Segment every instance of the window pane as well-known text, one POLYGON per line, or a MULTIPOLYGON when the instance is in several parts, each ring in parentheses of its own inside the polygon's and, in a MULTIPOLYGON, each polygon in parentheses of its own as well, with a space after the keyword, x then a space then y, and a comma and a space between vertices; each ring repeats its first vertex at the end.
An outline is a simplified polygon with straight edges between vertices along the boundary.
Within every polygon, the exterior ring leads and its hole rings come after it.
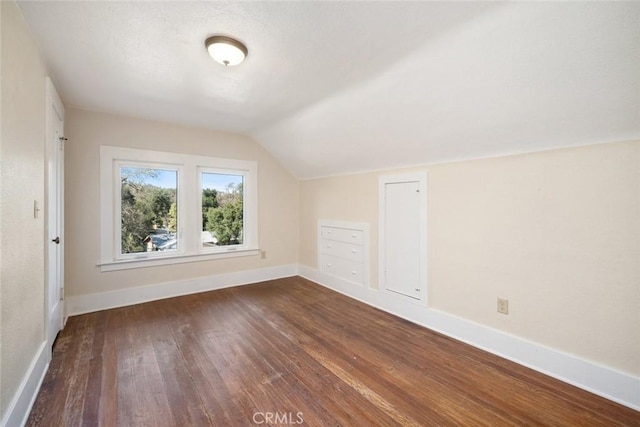
POLYGON ((137 167, 120 167, 121 189, 121 246, 123 254, 158 251, 173 251, 177 249, 177 178, 178 174, 177 170, 137 167))
POLYGON ((209 247, 243 244, 244 214, 243 191, 244 177, 240 175, 224 174, 204 172, 201 177, 202 187, 202 234, 201 241, 203 247, 209 247))

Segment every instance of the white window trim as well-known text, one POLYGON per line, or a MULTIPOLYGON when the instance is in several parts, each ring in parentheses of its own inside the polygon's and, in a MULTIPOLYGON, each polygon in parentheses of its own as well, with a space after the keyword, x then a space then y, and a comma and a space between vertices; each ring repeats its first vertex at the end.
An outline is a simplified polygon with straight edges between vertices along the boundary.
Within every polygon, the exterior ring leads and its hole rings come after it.
POLYGON ((108 146, 100 146, 100 260, 98 264, 102 271, 109 271, 235 257, 259 255, 257 205, 258 196, 257 183, 257 162, 229 159, 108 146), (178 169, 178 250, 164 253, 150 252, 121 255, 120 250, 120 226, 115 223, 120 200, 120 175, 119 168, 121 164, 137 166, 178 169), (244 215, 243 244, 216 248, 202 248, 201 241, 202 219, 200 172, 214 170, 221 173, 240 174, 244 175, 244 215))

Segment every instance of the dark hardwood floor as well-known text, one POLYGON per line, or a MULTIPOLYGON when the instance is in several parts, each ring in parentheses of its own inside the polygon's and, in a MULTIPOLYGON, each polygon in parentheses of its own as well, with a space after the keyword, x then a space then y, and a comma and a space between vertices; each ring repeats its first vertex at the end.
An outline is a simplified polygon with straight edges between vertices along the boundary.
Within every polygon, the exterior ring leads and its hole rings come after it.
POLYGON ((640 413, 370 307, 301 278, 293 278, 198 294, 72 317, 56 342, 52 362, 27 424, 31 426, 195 426, 302 425, 315 426, 550 425, 561 426, 588 425, 640 425, 640 413))

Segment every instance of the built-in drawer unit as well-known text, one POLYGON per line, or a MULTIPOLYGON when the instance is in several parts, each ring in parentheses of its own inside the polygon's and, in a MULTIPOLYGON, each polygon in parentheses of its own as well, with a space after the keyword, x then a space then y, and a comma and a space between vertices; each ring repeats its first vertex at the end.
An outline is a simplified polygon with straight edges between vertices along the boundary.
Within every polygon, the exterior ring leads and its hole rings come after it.
POLYGON ((368 235, 369 231, 368 224, 330 221, 319 221, 318 232, 318 268, 321 272, 358 284, 368 284, 369 256, 369 242, 368 235))

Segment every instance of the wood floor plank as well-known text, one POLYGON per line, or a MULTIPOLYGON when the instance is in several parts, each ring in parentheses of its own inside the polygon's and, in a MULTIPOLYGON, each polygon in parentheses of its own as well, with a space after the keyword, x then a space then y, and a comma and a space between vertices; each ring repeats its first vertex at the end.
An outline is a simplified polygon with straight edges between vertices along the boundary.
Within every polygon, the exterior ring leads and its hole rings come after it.
MULTIPOLYGON (((281 328, 267 321, 262 315, 256 316, 249 310, 244 309, 243 318, 254 318, 250 325, 257 332, 255 339, 262 339, 263 348, 267 348, 270 362, 280 361, 281 369, 269 369, 265 371, 271 374, 266 380, 272 386, 274 377, 279 381, 288 383, 283 389, 290 392, 286 399, 294 404, 298 411, 304 412, 305 407, 311 405, 311 411, 306 413, 315 414, 314 418, 307 420, 313 425, 351 425, 354 409, 358 409, 360 423, 366 421, 368 425, 392 425, 384 414, 375 407, 369 405, 367 400, 362 394, 346 395, 340 391, 340 384, 345 388, 348 384, 335 382, 335 376, 319 358, 308 352, 300 343, 299 337, 291 337, 281 328), (344 406, 352 409, 344 412, 344 406), (301 396, 304 403, 298 401, 301 396)), ((246 302, 245 307, 250 308, 250 302, 246 302)), ((242 310, 241 306, 236 306, 237 310, 242 310)))
MULTIPOLYGON (((403 414, 412 414, 415 419, 425 422, 441 424, 446 422, 445 413, 449 407, 445 394, 439 393, 435 383, 429 383, 429 378, 423 376, 423 382, 418 386, 408 381, 403 383, 403 387, 399 387, 399 378, 377 369, 372 372, 371 367, 388 366, 388 360, 368 360, 363 348, 354 349, 347 345, 343 346, 338 333, 328 335, 327 330, 338 331, 324 327, 317 327, 321 322, 320 317, 314 316, 314 322, 308 325, 299 323, 296 327, 311 326, 301 331, 308 338, 301 345, 339 377, 366 396, 370 401, 390 415, 397 419, 397 412, 389 408, 403 407, 403 414), (439 398, 428 405, 423 405, 419 394, 420 390, 436 394, 439 398), (384 391, 390 401, 382 399, 376 390, 384 391)), ((401 422, 405 425, 416 424, 413 418, 405 416, 401 422)), ((475 417, 474 412, 470 410, 469 421, 475 417)), ((297 316, 289 312, 287 316, 297 316)))
POLYGON ((118 362, 118 353, 115 329, 123 327, 116 322, 121 318, 117 314, 117 310, 112 310, 101 313, 105 315, 100 319, 104 324, 105 331, 110 331, 104 335, 104 343, 102 353, 102 365, 99 370, 101 377, 101 384, 100 403, 98 411, 98 423, 94 425, 112 426, 117 424, 118 403, 118 386, 117 382, 118 362))
POLYGON ((70 318, 55 344, 53 358, 28 421, 27 426, 232 426, 300 424, 312 426, 395 426, 468 425, 472 426, 529 425, 640 426, 640 413, 348 298, 299 277, 295 277, 104 311, 70 318))

